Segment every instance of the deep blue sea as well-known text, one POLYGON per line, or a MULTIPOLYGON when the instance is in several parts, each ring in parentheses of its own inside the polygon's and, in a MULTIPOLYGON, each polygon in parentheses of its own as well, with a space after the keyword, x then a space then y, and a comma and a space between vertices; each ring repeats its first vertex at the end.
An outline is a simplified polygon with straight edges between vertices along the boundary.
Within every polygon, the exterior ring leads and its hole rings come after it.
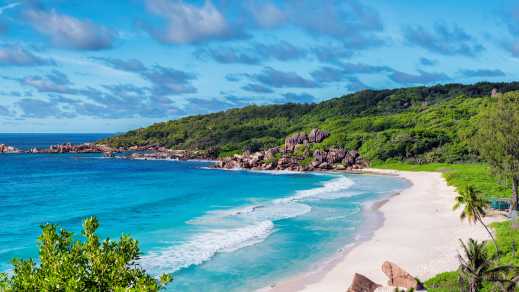
MULTIPOLYGON (((248 291, 266 286, 295 273, 304 271, 320 260, 333 255, 339 249, 355 240, 364 225, 366 205, 407 187, 407 182, 393 177, 385 176, 330 174, 263 173, 259 172, 213 170, 208 162, 142 161, 104 159, 98 154, 58 154, 50 155, 0 154, 0 271, 9 271, 12 257, 37 258, 36 239, 40 232, 39 224, 54 223, 78 233, 82 219, 94 215, 102 222, 99 232, 102 237, 117 238, 124 233, 138 239, 143 253, 140 264, 154 275, 164 272, 174 273, 174 281, 169 287, 169 291, 248 291)), ((0 142, 22 148, 45 147, 51 144, 68 142, 75 143, 90 142, 108 136, 104 134, 0 134, 0 142)))

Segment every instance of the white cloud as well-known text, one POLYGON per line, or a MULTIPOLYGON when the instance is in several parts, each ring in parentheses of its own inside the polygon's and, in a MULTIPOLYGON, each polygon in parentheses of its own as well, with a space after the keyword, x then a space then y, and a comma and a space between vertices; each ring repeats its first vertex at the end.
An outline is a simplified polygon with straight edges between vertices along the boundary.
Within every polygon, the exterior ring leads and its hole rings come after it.
POLYGON ((258 3, 252 3, 247 7, 253 16, 258 26, 265 28, 272 28, 278 26, 284 22, 287 16, 275 5, 272 3, 264 2, 260 4, 258 3))
POLYGON ((49 58, 47 59, 39 57, 30 52, 18 45, 7 45, 0 48, 0 65, 9 66, 34 66, 55 65, 55 61, 49 58))
POLYGON ((97 50, 111 48, 115 35, 112 31, 102 26, 97 25, 89 21, 83 21, 67 15, 60 14, 54 10, 46 11, 48 10, 30 9, 25 12, 25 16, 35 30, 50 38, 53 44, 59 47, 62 47, 85 50, 97 50))
POLYGON ((205 41, 211 39, 224 39, 229 37, 233 34, 229 26, 224 17, 211 1, 207 1, 200 7, 188 4, 181 1, 155 0, 147 0, 147 7, 150 12, 163 18, 166 22, 166 29, 148 29, 149 32, 161 42, 181 44, 205 41))

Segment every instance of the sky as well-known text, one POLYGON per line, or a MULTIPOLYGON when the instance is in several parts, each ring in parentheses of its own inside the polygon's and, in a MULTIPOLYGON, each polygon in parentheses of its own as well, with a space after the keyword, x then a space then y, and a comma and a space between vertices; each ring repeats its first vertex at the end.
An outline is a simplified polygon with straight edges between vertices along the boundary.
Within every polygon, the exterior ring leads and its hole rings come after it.
POLYGON ((517 1, 460 0, 456 1, 396 0, 285 0, 201 0, 197 1, 163 0, 74 0, 32 1, 0 0, 0 132, 120 132, 190 115, 202 114, 255 104, 313 103, 365 89, 379 89, 450 83, 473 83, 481 81, 519 81, 519 5, 517 1))

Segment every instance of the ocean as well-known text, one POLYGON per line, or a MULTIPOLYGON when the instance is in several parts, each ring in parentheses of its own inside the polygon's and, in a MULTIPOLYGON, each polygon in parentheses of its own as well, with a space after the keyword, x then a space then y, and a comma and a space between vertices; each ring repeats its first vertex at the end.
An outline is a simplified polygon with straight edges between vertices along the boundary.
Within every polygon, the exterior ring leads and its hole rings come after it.
MULTIPOLYGON (((56 154, 52 155, 0 154, 0 271, 10 271, 10 260, 15 257, 37 258, 36 239, 40 233, 39 224, 54 223, 78 234, 83 218, 94 215, 100 220, 99 236, 116 239, 122 234, 128 234, 139 241, 142 253, 139 264, 152 274, 173 273, 174 280, 167 291, 249 291, 267 286, 291 275, 311 269, 314 264, 334 255, 338 250, 355 241, 365 228, 366 214, 373 211, 367 206, 407 187, 408 182, 389 176, 320 173, 289 173, 212 170, 209 162, 118 160, 102 158, 100 154, 56 154)), ((107 136, 106 134, 0 134, 0 143, 26 149, 68 142, 74 143, 91 142, 107 136)))

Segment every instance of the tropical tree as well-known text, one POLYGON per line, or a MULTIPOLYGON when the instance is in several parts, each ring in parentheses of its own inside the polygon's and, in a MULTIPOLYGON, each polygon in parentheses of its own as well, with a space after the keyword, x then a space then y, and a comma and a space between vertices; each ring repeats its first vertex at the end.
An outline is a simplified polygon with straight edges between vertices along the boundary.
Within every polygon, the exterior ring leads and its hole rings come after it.
POLYGON ((490 165, 496 174, 512 182, 512 202, 511 207, 513 218, 517 217, 517 210, 519 198, 518 190, 519 186, 519 91, 514 91, 503 94, 497 94, 492 100, 487 107, 482 110, 476 136, 477 148, 481 155, 490 165))
POLYGON ((462 220, 466 219, 468 222, 473 223, 480 222, 489 234, 495 245, 497 253, 499 253, 498 245, 492 233, 482 219, 486 215, 485 208, 487 208, 489 204, 487 200, 481 196, 479 192, 472 186, 469 185, 457 193, 459 194, 455 197, 455 202, 453 206, 453 210, 458 210, 456 209, 462 208, 462 212, 460 214, 460 219, 462 220))
POLYGON ((463 249, 464 256, 459 255, 458 257, 460 264, 458 271, 460 278, 460 287, 463 292, 468 287, 468 292, 476 292, 480 290, 484 281, 495 283, 503 287, 508 284, 510 280, 506 278, 510 273, 516 275, 518 268, 511 265, 499 265, 496 261, 497 257, 490 257, 485 242, 479 243, 473 239, 469 239, 467 246, 463 241, 459 240, 463 249))
POLYGON ((84 240, 73 240, 73 234, 52 224, 42 225, 42 235, 38 238, 39 246, 39 265, 31 259, 26 260, 18 259, 13 260, 13 275, 0 274, 0 291, 6 291, 157 291, 164 287, 172 280, 172 276, 165 274, 158 280, 146 273, 136 262, 140 253, 137 241, 128 236, 124 235, 117 241, 107 239, 101 242, 96 234, 99 224, 95 217, 84 219, 82 235, 84 240))
POLYGON ((518 291, 515 289, 519 288, 519 274, 515 273, 517 274, 513 274, 509 279, 505 279, 497 284, 499 284, 499 286, 503 292, 514 292, 518 291))

